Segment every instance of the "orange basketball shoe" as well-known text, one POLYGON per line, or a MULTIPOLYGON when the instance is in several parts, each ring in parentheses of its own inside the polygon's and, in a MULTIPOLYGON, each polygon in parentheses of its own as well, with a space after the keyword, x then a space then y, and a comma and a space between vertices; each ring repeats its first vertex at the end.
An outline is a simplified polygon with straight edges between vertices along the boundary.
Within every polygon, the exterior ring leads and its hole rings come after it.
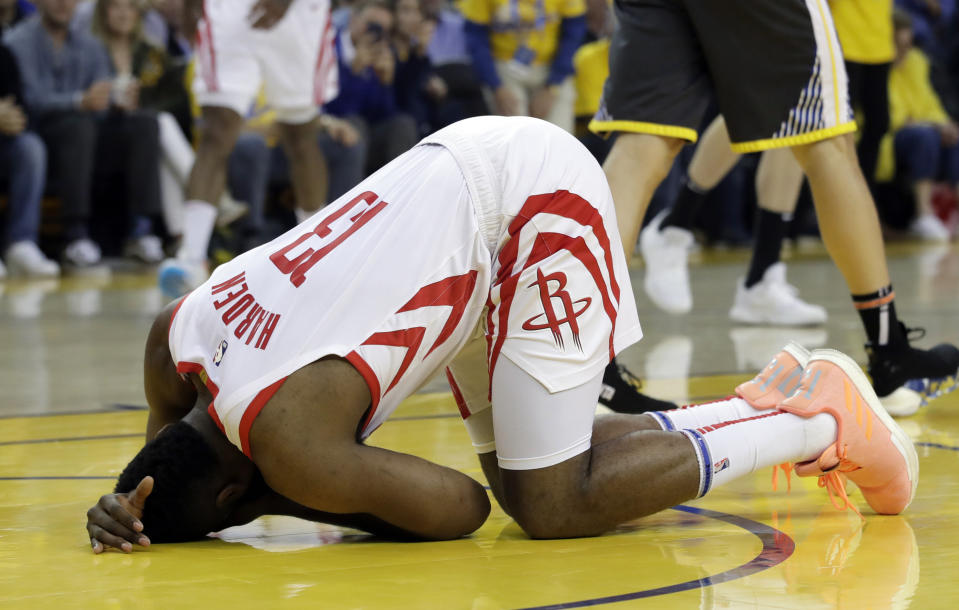
POLYGON ((736 394, 745 400, 753 407, 760 410, 775 408, 799 386, 803 371, 810 357, 810 352, 797 343, 789 342, 775 356, 769 364, 752 379, 736 387, 736 394))
POLYGON ((845 501, 838 509, 852 506, 846 498, 844 476, 856 483, 869 505, 879 514, 899 514, 908 506, 914 497, 919 475, 918 457, 911 440, 885 411, 862 370, 851 358, 835 350, 815 350, 807 365, 799 388, 779 405, 780 409, 806 418, 824 412, 836 418, 838 426, 837 441, 826 449, 816 460, 795 465, 798 476, 820 476, 820 485, 827 488, 835 505, 835 494, 845 501))

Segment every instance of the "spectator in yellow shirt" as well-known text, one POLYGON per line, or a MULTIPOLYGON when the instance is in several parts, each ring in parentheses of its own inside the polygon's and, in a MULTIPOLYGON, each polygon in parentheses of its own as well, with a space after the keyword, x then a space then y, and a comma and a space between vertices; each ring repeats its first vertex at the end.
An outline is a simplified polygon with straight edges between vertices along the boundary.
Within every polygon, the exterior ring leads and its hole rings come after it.
POLYGON ((831 0, 830 5, 836 29, 842 48, 848 76, 850 97, 853 108, 861 113, 857 118, 860 128, 860 136, 857 149, 860 166, 869 185, 873 186, 880 143, 889 126, 888 82, 890 69, 895 53, 893 42, 892 23, 893 0, 831 0))
POLYGON ((949 241, 950 231, 935 214, 932 205, 933 186, 936 180, 946 181, 959 191, 959 126, 948 116, 931 84, 929 76, 929 63, 922 51, 913 47, 913 32, 909 15, 897 11, 895 24, 896 58, 890 75, 889 88, 890 110, 893 135, 892 139, 897 173, 910 177, 915 198, 917 215, 911 226, 912 231, 921 238, 934 241, 949 241))
POLYGON ((576 126, 574 132, 577 137, 601 163, 609 152, 611 141, 594 134, 588 130, 588 124, 599 108, 603 85, 608 75, 609 51, 610 39, 605 38, 583 45, 574 56, 575 75, 574 79, 576 94, 574 109, 576 126))
POLYGON ((491 94, 493 110, 504 115, 526 115, 545 119, 571 132, 574 126, 574 112, 573 57, 586 33, 585 0, 463 0, 460 8, 466 20, 465 33, 474 69, 491 94))

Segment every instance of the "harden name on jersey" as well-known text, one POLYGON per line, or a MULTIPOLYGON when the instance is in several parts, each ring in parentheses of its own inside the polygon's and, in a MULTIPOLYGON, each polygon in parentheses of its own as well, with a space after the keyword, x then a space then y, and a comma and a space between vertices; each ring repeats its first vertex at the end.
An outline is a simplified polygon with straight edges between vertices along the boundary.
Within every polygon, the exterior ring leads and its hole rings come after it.
POLYGON ((245 280, 245 270, 239 274, 221 283, 211 286, 211 295, 223 295, 213 300, 213 307, 218 311, 222 311, 221 319, 228 327, 239 320, 233 332, 235 337, 242 340, 246 336, 245 344, 249 346, 256 337, 255 347, 264 351, 282 315, 267 310, 260 305, 252 294, 245 280))

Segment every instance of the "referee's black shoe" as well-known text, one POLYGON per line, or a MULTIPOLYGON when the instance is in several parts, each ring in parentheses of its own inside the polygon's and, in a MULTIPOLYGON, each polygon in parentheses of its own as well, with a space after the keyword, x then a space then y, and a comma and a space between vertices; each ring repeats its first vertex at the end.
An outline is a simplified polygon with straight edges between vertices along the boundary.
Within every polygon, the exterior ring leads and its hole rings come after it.
POLYGON ((652 411, 663 411, 677 408, 677 404, 667 401, 659 400, 646 395, 639 391, 642 387, 642 381, 625 367, 617 363, 614 358, 606 367, 599 399, 599 403, 618 413, 626 413, 637 414, 652 411))
POLYGON ((877 346, 867 343, 865 347, 869 358, 868 369, 876 393, 888 412, 895 416, 906 416, 914 413, 929 401, 956 389, 959 372, 959 349, 954 345, 943 343, 926 350, 913 347, 908 343, 922 338, 925 333, 924 328, 908 329, 900 321, 898 331, 888 345, 877 346))

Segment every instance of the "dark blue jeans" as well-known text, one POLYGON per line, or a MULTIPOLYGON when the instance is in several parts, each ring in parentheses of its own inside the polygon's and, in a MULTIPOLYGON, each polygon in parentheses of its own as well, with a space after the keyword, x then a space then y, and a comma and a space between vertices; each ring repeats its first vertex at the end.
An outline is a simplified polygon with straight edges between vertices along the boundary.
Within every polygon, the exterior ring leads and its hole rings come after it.
POLYGON ((235 199, 245 202, 250 206, 243 226, 251 233, 258 233, 263 230, 265 202, 270 181, 271 169, 271 150, 262 135, 252 132, 242 132, 239 137, 229 158, 227 170, 227 185, 229 191, 235 199))
POLYGON ((6 214, 6 228, 4 232, 4 244, 9 245, 18 241, 27 240, 36 241, 40 219, 40 207, 46 179, 47 159, 46 149, 42 140, 34 133, 28 131, 14 136, 0 136, 0 173, 6 178, 9 185, 9 202, 6 214))
POLYGON ((943 145, 938 129, 931 125, 914 125, 901 128, 895 133, 894 142, 897 171, 900 175, 905 175, 914 180, 930 179, 934 180, 941 179, 953 184, 959 183, 959 145, 948 147, 943 145))

